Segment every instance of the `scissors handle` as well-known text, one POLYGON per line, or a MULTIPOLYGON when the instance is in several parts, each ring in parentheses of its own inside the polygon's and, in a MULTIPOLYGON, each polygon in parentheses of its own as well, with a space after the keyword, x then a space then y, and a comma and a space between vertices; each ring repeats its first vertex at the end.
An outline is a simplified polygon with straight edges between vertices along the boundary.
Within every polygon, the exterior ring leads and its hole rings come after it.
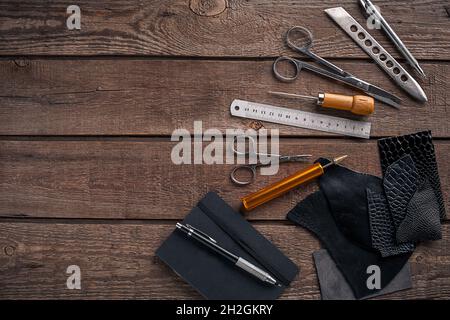
POLYGON ((248 185, 254 182, 255 181, 256 173, 256 169, 257 165, 238 165, 240 166, 236 166, 232 171, 231 170, 230 177, 233 183, 243 186, 248 185), (249 180, 240 180, 236 177, 236 173, 239 171, 246 171, 250 172, 251 175, 249 180))
POLYGON ((310 30, 304 27, 300 26, 292 26, 288 31, 285 38, 287 46, 293 50, 301 53, 307 56, 312 59, 316 62, 337 73, 343 76, 347 76, 347 73, 342 69, 312 52, 310 49, 313 45, 313 39, 314 41, 313 35, 310 30), (302 41, 302 45, 298 45, 294 39, 294 32, 300 33, 304 35, 306 40, 302 41))
POLYGON ((336 73, 296 59, 289 57, 285 56, 281 56, 275 60, 272 67, 275 77, 279 80, 285 82, 291 82, 297 79, 300 72, 303 68, 323 76, 326 77, 343 82, 350 83, 350 77, 345 77, 341 75, 336 73), (287 76, 283 74, 283 73, 279 71, 279 63, 284 61, 288 61, 294 68, 295 73, 291 76, 287 76))
POLYGON ((299 63, 299 61, 293 58, 286 56, 281 56, 275 60, 272 66, 273 72, 276 78, 281 81, 286 82, 291 82, 298 78, 300 71, 303 65, 299 63), (293 76, 289 76, 283 75, 283 73, 278 71, 278 63, 283 62, 286 61, 290 63, 294 68, 294 72, 293 76))

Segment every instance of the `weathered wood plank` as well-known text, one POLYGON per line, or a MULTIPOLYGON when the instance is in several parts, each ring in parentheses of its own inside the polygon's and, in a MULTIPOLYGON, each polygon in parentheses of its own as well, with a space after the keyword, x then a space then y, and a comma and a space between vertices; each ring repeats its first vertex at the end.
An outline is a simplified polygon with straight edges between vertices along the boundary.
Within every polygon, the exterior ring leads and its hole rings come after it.
MULTIPOLYGON (((299 24, 309 27, 317 38, 316 49, 319 54, 330 57, 367 57, 326 15, 323 10, 337 5, 345 7, 362 25, 367 24, 356 0, 342 0, 337 4, 326 0, 312 1, 264 1, 222 0, 197 1, 179 0, 170 1, 140 0, 77 1, 77 5, 81 8, 81 30, 69 31, 66 25, 68 3, 64 1, 52 1, 43 6, 40 0, 31 0, 26 2, 4 1, 0 2, 0 55, 158 55, 197 56, 244 56, 253 57, 276 56, 287 51, 282 42, 282 36, 290 26, 299 24)), ((381 8, 383 14, 417 59, 448 59, 450 51, 450 23, 446 9, 447 0, 389 1, 376 1, 381 8)), ((390 42, 379 30, 371 32, 393 53, 397 54, 390 42)))
MULTIPOLYGON (((100 298, 115 299, 147 299, 151 298, 172 299, 196 299, 201 297, 177 276, 153 254, 156 249, 175 227, 170 225, 144 224, 86 224, 8 223, 2 222, 0 226, 0 298, 5 299, 23 298, 42 299, 96 299, 100 298), (81 290, 67 290, 66 285, 67 275, 66 270, 69 265, 79 265, 82 275, 81 290)), ((385 296, 392 299, 421 298, 432 298, 441 299, 450 297, 450 230, 448 225, 444 225, 443 239, 438 241, 419 246, 411 259, 413 279, 413 289, 385 296)), ((301 268, 300 275, 281 297, 285 299, 320 299, 318 283, 311 253, 320 247, 319 242, 306 230, 290 225, 256 225, 257 229, 276 245, 301 268)))
MULTIPOLYGON (((174 165, 171 160, 171 152, 174 142, 156 139, 138 139, 134 141, 0 141, 0 216, 9 217, 100 218, 113 219, 181 219, 207 191, 215 190, 235 208, 239 208, 241 197, 298 170, 307 165, 299 163, 283 164, 276 176, 260 176, 252 186, 235 187, 228 177, 233 165, 174 165)), ((356 171, 381 175, 376 141, 297 139, 285 139, 280 142, 280 153, 285 154, 308 153, 316 157, 349 154, 345 164, 356 171)), ((257 209, 248 215, 248 219, 285 219, 285 215, 298 202, 316 189, 316 183, 311 183, 257 209)), ((435 141, 441 181, 447 212, 449 208, 450 176, 448 157, 450 150, 450 141, 435 141)))
MULTIPOLYGON (((176 127, 192 130, 194 120, 204 121, 204 127, 224 129, 231 128, 248 128, 253 122, 230 116, 229 108, 231 102, 237 98, 297 108, 307 111, 319 112, 319 108, 308 102, 272 97, 267 91, 274 90, 316 95, 320 91, 353 94, 358 92, 342 85, 303 71, 300 79, 294 83, 288 84, 277 81, 272 74, 271 61, 137 60, 120 60, 102 59, 70 60, 12 60, 0 61, 0 72, 6 81, 0 81, 0 135, 170 135, 176 127)), ((396 135, 433 128, 434 137, 450 137, 448 106, 450 102, 449 74, 450 66, 447 62, 422 64, 429 76, 422 84, 429 98, 427 105, 421 105, 408 98, 374 63, 342 62, 338 64, 346 70, 403 98, 403 109, 400 111, 377 102, 377 111, 369 119, 373 124, 372 137, 396 135)), ((279 128, 282 135, 297 136, 328 135, 322 132, 265 123, 265 128, 279 128)), ((353 118, 357 118, 350 113, 333 110, 324 110, 327 114, 353 118)))

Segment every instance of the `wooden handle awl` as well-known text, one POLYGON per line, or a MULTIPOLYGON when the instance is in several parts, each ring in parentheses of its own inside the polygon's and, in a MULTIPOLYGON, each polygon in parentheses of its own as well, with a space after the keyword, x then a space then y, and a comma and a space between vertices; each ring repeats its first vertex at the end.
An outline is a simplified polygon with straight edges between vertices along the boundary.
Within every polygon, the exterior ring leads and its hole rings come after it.
POLYGON ((319 95, 319 104, 324 107, 336 109, 341 110, 346 110, 358 115, 371 115, 374 111, 374 100, 372 97, 360 95, 350 96, 335 94, 327 93, 323 93, 319 95))

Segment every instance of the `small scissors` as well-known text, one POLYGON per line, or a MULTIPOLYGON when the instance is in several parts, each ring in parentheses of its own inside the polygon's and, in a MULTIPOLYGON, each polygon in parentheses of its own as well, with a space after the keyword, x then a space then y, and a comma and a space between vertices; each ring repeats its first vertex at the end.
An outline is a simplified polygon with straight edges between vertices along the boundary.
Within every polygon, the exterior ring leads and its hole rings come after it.
POLYGON ((286 56, 282 56, 276 59, 273 65, 273 70, 275 77, 281 81, 287 82, 291 82, 297 79, 302 68, 303 68, 318 74, 341 82, 356 88, 362 91, 376 99, 396 108, 400 108, 401 99, 394 95, 382 89, 356 77, 310 51, 313 44, 313 35, 307 28, 299 26, 294 26, 288 30, 285 39, 288 47, 297 52, 304 54, 326 68, 326 69, 286 56), (279 63, 285 61, 290 63, 294 66, 295 70, 293 77, 282 73, 279 69, 279 63), (296 42, 303 42, 296 45, 294 38, 294 33, 301 34, 302 38, 296 42))
MULTIPOLYGON (((248 157, 252 156, 256 157, 263 156, 274 157, 278 158, 278 163, 295 162, 304 162, 313 156, 309 154, 299 155, 286 156, 275 154, 269 154, 256 152, 254 146, 257 144, 252 136, 242 136, 249 140, 249 146, 252 145, 252 148, 249 147, 248 151, 243 152, 237 151, 235 144, 237 137, 235 137, 232 145, 232 149, 234 153, 238 156, 243 156, 248 157)), ((258 162, 254 164, 249 164, 239 165, 235 167, 230 173, 230 177, 233 183, 237 184, 242 186, 251 184, 255 180, 257 172, 257 168, 260 167, 269 166, 270 163, 266 164, 258 162), (244 181, 237 178, 236 175, 238 171, 245 171, 250 172, 251 176, 249 180, 244 181)))

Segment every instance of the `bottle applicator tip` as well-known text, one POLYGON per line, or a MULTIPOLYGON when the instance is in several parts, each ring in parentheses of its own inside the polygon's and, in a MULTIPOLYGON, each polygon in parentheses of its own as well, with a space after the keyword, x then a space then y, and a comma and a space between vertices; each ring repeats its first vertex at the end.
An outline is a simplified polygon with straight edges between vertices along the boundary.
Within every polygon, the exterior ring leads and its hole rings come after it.
POLYGON ((348 157, 348 155, 343 155, 338 157, 337 157, 331 160, 332 161, 328 163, 323 166, 323 169, 327 168, 332 165, 336 165, 338 164, 348 157))
POLYGON ((333 163, 336 164, 340 163, 341 162, 348 157, 348 155, 344 155, 333 159, 333 163))

